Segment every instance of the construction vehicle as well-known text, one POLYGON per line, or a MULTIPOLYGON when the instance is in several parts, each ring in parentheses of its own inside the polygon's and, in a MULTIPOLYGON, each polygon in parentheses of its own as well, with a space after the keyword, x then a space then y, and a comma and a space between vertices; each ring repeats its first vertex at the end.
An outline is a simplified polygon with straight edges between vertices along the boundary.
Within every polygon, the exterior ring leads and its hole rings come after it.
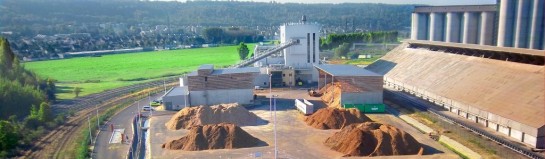
POLYGON ((323 94, 321 93, 320 93, 314 89, 310 88, 312 89, 308 89, 308 94, 312 97, 319 97, 323 94))

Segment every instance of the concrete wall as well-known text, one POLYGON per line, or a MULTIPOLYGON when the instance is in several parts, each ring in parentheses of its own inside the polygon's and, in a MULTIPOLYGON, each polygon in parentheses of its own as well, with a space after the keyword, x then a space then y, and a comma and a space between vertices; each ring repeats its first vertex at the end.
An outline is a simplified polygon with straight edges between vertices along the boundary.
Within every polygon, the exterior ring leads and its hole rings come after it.
POLYGON ((538 146, 536 145, 537 141, 536 137, 532 136, 528 134, 524 134, 524 143, 531 145, 535 147, 538 146))
POLYGON ((184 108, 185 108, 186 105, 189 106, 192 104, 189 101, 190 97, 189 97, 185 95, 180 95, 178 96, 167 96, 163 97, 163 101, 164 103, 165 109, 170 110, 180 110, 184 108), (186 101, 187 98, 187 103, 186 101))
POLYGON ((256 75, 256 76, 254 80, 254 86, 267 87, 269 87, 269 75, 267 74, 260 74, 256 75))
POLYGON ((221 89, 217 90, 197 91, 190 91, 190 99, 192 106, 205 105, 213 105, 225 103, 229 103, 250 104, 252 103, 254 92, 253 94, 253 89, 221 89))
POLYGON ((341 105, 344 104, 382 104, 383 102, 383 92, 381 91, 379 92, 368 92, 352 93, 342 92, 341 95, 341 105))
POLYGON ((501 133, 509 136, 509 130, 510 132, 509 128, 501 125, 499 125, 499 130, 497 131, 501 133))
POLYGON ((523 135, 524 134, 520 131, 515 129, 510 129, 511 133, 510 131, 510 137, 512 137, 519 141, 522 141, 523 135))

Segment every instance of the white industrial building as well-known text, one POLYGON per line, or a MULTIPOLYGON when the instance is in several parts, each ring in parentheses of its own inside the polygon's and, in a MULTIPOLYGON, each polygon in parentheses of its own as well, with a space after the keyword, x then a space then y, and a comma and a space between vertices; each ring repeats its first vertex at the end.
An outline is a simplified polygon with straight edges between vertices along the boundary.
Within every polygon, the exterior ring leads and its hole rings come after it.
POLYGON ((188 87, 186 86, 182 86, 178 87, 174 87, 169 90, 162 98, 164 105, 165 109, 168 110, 180 110, 186 107, 190 106, 189 98, 189 94, 188 87))
POLYGON ((301 21, 297 23, 287 23, 280 26, 280 40, 282 44, 277 46, 263 45, 258 45, 255 50, 257 51, 252 62, 255 67, 266 67, 275 64, 277 69, 279 65, 283 65, 285 69, 293 69, 295 72, 294 78, 299 79, 307 83, 317 82, 318 77, 318 73, 312 66, 320 63, 319 48, 319 43, 321 26, 316 23, 308 23, 305 16, 303 16, 301 21), (281 47, 286 46, 277 52, 271 53, 270 51, 277 47, 281 47), (295 41, 298 43, 291 45, 286 45, 295 41), (262 50, 265 51, 258 52, 262 50))

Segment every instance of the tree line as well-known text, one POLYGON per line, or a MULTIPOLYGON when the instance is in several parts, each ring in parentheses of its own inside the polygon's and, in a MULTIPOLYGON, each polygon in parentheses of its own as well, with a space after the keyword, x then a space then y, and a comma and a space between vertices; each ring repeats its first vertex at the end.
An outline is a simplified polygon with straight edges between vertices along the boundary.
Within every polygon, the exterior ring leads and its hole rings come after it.
POLYGON ((235 27, 226 28, 214 27, 204 29, 202 35, 203 36, 207 43, 216 44, 222 43, 225 44, 239 44, 240 42, 249 43, 262 42, 265 38, 261 35, 256 35, 258 34, 254 31, 248 30, 245 30, 235 27))
POLYGON ((335 26, 346 28, 360 28, 366 30, 400 30, 410 25, 410 16, 414 5, 398 5, 363 3, 321 4, 280 3, 247 2, 225 1, 196 1, 192 2, 156 1, 87 0, 83 1, 67 0, 18 0, 0 2, 0 22, 2 31, 9 31, 20 32, 28 36, 34 36, 38 34, 57 34, 78 32, 79 28, 73 28, 78 24, 86 24, 86 28, 103 23, 123 23, 129 26, 138 26, 138 24, 159 25, 200 26, 278 26, 287 22, 297 22, 303 14, 312 22, 318 22, 326 27, 335 26))
POLYGON ((329 50, 335 48, 344 43, 352 44, 353 43, 389 43, 398 42, 398 32, 396 31, 379 31, 375 32, 361 32, 357 33, 339 34, 330 34, 325 37, 320 39, 320 49, 323 50, 329 50))
POLYGON ((49 103, 55 102, 55 85, 53 80, 49 79, 41 79, 32 72, 24 68, 11 50, 9 43, 5 38, 0 37, 0 129, 0 158, 5 158, 16 154, 15 147, 27 145, 44 133, 48 129, 52 128, 63 122, 64 116, 53 117, 49 103))

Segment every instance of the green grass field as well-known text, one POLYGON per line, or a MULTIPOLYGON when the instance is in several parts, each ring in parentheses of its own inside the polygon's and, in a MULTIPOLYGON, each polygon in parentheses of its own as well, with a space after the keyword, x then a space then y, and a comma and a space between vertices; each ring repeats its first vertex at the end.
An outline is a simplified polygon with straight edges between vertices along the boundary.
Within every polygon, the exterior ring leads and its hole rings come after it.
MULTIPOLYGON (((239 59, 237 50, 237 46, 222 46, 224 47, 204 48, 177 50, 159 51, 136 53, 113 55, 107 55, 100 57, 87 57, 57 60, 32 62, 24 63, 25 67, 36 72, 40 76, 45 78, 49 77, 58 80, 57 85, 57 98, 62 99, 70 99, 76 97, 72 90, 76 87, 82 88, 81 96, 100 92, 106 90, 161 78, 167 76, 171 76, 180 75, 181 73, 193 71, 202 64, 213 64, 217 67, 235 64, 239 59)), ((255 44, 248 44, 248 47, 252 53, 255 44)))

